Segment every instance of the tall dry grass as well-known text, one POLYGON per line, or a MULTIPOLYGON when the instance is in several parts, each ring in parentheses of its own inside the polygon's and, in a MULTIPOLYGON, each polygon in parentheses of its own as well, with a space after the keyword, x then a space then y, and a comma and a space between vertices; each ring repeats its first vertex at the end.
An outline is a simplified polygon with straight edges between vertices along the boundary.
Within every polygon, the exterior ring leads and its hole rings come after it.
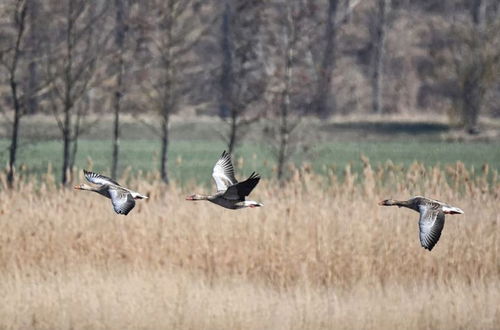
POLYGON ((364 158, 364 172, 358 176, 347 169, 342 177, 316 175, 306 166, 296 170, 283 190, 272 181, 262 180, 250 197, 265 203, 264 208, 230 211, 206 202, 190 202, 183 200, 186 193, 206 189, 198 187, 163 187, 153 172, 135 180, 125 175, 121 181, 152 197, 139 203, 127 217, 115 215, 109 201, 95 194, 58 188, 50 172, 41 183, 28 179, 14 191, 0 190, 0 328, 72 329, 176 328, 199 329, 257 329, 386 328, 493 329, 500 324, 500 260, 499 207, 500 179, 486 167, 474 174, 460 163, 444 169, 426 167, 417 163, 405 170, 389 163, 374 169, 364 158), (421 248, 418 239, 418 215, 410 210, 378 207, 377 202, 385 197, 405 198, 420 194, 446 201, 463 209, 465 215, 449 216, 440 241, 431 253, 421 248))

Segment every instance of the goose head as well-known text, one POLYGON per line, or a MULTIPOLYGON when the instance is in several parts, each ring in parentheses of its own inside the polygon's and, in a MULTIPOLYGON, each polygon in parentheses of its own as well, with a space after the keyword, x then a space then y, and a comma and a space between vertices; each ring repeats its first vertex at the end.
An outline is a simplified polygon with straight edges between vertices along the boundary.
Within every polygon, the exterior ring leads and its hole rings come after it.
POLYGON ((75 184, 74 189, 81 190, 90 190, 88 191, 94 190, 94 188, 88 185, 84 184, 78 184, 80 185, 76 185, 75 184))
POLYGON ((186 200, 196 201, 199 200, 206 200, 207 198, 208 197, 197 194, 193 194, 188 196, 187 195, 186 200))
POLYGON ((378 205, 385 206, 390 206, 395 205, 395 201, 391 199, 387 199, 385 200, 384 200, 378 203, 378 205))

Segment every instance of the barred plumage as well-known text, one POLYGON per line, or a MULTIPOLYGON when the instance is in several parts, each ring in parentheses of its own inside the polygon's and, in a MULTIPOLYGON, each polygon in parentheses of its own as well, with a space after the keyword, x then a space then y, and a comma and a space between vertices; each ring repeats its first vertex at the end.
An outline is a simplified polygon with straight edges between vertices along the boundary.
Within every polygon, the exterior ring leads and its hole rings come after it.
POLYGON ((460 209, 439 201, 420 196, 417 196, 405 201, 385 200, 379 203, 379 205, 388 206, 396 206, 409 208, 420 213, 419 224, 419 236, 422 247, 431 251, 439 240, 445 223, 445 214, 463 214, 464 212, 460 209))
POLYGON ((135 206, 135 199, 144 199, 148 197, 124 187, 120 186, 116 181, 110 178, 94 172, 83 170, 84 175, 87 180, 92 183, 98 185, 98 187, 92 187, 85 184, 78 185, 74 187, 75 189, 93 191, 111 199, 114 211, 119 214, 127 215, 135 206))

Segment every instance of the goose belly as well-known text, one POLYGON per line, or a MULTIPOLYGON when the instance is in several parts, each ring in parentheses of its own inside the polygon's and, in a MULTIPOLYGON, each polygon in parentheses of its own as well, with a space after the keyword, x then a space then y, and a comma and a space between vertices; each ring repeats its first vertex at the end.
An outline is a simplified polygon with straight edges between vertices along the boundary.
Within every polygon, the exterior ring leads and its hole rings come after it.
POLYGON ((239 201, 227 200, 229 199, 221 198, 220 197, 218 198, 208 200, 213 203, 228 209, 238 209, 243 207, 239 201))

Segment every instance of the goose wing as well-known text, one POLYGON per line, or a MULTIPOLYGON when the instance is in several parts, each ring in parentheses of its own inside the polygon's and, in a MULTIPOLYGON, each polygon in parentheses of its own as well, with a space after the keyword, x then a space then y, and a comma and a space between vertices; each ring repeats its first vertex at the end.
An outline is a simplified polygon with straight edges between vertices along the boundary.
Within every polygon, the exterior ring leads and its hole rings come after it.
POLYGON ((248 196, 258 183, 260 179, 260 177, 257 173, 253 172, 248 179, 242 182, 237 183, 229 187, 226 191, 223 196, 227 199, 238 200, 244 201, 246 196, 248 196))
POLYGON ((214 166, 212 175, 217 187, 217 191, 224 191, 228 189, 228 187, 232 186, 238 182, 234 175, 234 169, 231 160, 231 155, 224 150, 222 154, 214 166))
POLYGON ((436 208, 431 205, 420 205, 420 217, 419 221, 420 237, 420 241, 422 246, 430 251, 437 243, 441 235, 444 225, 445 221, 445 217, 444 213, 440 210, 436 208))
POLYGON ((130 192, 126 190, 113 187, 109 187, 109 192, 114 210, 116 213, 126 215, 135 207, 135 201, 130 192))
POLYGON ((83 170, 85 178, 90 182, 95 184, 104 185, 110 185, 108 184, 116 185, 120 186, 119 185, 116 181, 108 177, 89 171, 85 170, 83 170))

